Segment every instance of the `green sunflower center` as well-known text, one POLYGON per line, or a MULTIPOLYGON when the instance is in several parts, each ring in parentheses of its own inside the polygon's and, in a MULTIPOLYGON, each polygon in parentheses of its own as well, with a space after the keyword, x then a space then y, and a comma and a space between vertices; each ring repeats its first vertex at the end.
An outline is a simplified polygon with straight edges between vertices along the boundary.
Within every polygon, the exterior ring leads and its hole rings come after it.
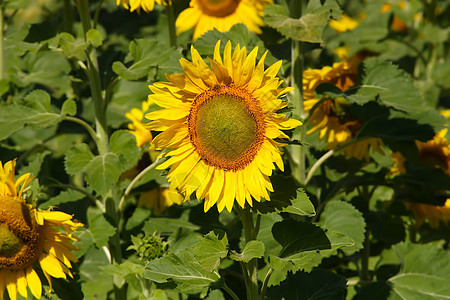
POLYGON ((11 257, 15 255, 15 254, 19 252, 23 245, 23 243, 14 233, 10 231, 8 226, 5 224, 0 224, 0 256, 7 257, 11 257))
POLYGON ((257 138, 256 122, 254 118, 243 102, 243 101, 233 96, 225 95, 217 95, 205 102, 199 109, 196 129, 199 140, 206 150, 215 156, 227 161, 233 161, 239 158, 250 148, 257 138))
POLYGON ((0 197, 0 269, 4 269, 17 270, 24 269, 33 264, 39 257, 42 251, 43 239, 40 226, 36 222, 34 215, 27 204, 22 200, 18 198, 6 196, 0 197))
POLYGON ((262 113, 255 99, 241 89, 224 86, 217 89, 207 91, 199 96, 196 100, 191 111, 188 122, 191 139, 198 152, 206 163, 226 170, 235 170, 240 169, 252 161, 264 139, 264 123, 262 113))

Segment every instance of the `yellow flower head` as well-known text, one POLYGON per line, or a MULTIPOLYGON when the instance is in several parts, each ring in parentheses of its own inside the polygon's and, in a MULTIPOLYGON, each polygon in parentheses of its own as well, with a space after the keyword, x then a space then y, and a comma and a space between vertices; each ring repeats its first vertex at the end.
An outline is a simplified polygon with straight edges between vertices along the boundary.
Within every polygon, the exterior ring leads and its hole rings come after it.
POLYGON ((124 115, 133 122, 128 124, 129 132, 135 136, 138 147, 144 146, 148 142, 149 144, 152 140, 152 135, 150 131, 146 128, 142 122, 144 115, 151 103, 150 101, 143 101, 142 104, 142 110, 134 108, 129 112, 124 115))
POLYGON ((414 215, 416 222, 416 226, 419 227, 423 224, 426 219, 432 228, 438 228, 440 220, 441 221, 447 224, 450 219, 450 199, 447 199, 443 206, 439 206, 421 203, 405 202, 406 208, 412 211, 414 215))
POLYGON ((141 9, 148 13, 154 9, 155 2, 161 5, 168 6, 166 5, 171 4, 171 0, 166 1, 164 0, 116 0, 116 2, 117 6, 124 5, 122 6, 131 12, 132 12, 136 10, 139 14, 141 9))
POLYGON ((27 286, 34 297, 41 299, 42 285, 41 280, 33 267, 38 261, 51 289, 51 277, 60 278, 72 277, 70 270, 72 262, 77 262, 76 258, 71 251, 77 249, 71 242, 78 239, 71 234, 79 227, 84 225, 73 220, 71 215, 60 212, 47 211, 42 213, 21 199, 22 192, 31 179, 30 173, 23 175, 16 181, 14 180, 15 160, 7 162, 3 167, 0 161, 0 298, 2 300, 6 289, 10 299, 15 300, 18 293, 27 299, 28 294, 27 286), (16 191, 21 184, 20 192, 16 191), (63 231, 55 229, 59 226, 63 231))
POLYGON ((330 20, 329 23, 330 27, 340 33, 353 30, 355 28, 359 25, 359 22, 346 14, 343 14, 341 18, 338 20, 330 20))
POLYGON ((197 39, 206 32, 210 30, 216 29, 221 32, 226 32, 234 25, 240 23, 246 25, 249 30, 256 33, 261 33, 260 26, 264 25, 262 18, 264 13, 264 9, 268 4, 273 3, 273 0, 190 0, 190 7, 180 13, 176 21, 177 33, 182 33, 194 27, 193 40, 197 39))
POLYGON ((142 206, 152 210, 155 215, 160 215, 165 212, 167 208, 168 208, 174 204, 178 204, 180 205, 184 202, 184 198, 178 191, 165 187, 158 187, 147 192, 141 194, 139 198, 138 206, 142 207, 142 206))
POLYGON ((227 42, 222 59, 219 40, 216 45, 213 59, 209 59, 211 67, 207 65, 195 49, 191 48, 192 62, 183 59, 179 60, 185 73, 167 76, 168 82, 159 82, 149 87, 153 93, 149 97, 158 105, 165 109, 146 114, 147 119, 153 120, 148 126, 149 130, 164 131, 154 138, 151 146, 157 149, 170 149, 162 157, 172 157, 157 167, 164 170, 171 166, 167 176, 173 189, 177 189, 185 196, 185 201, 195 192, 198 200, 205 199, 204 210, 209 210, 215 203, 221 212, 225 207, 231 212, 235 199, 242 208, 247 201, 252 206, 252 198, 259 202, 261 198, 269 200, 268 190, 273 190, 269 177, 274 169, 274 163, 283 171, 283 163, 276 138, 289 138, 281 131, 298 127, 302 123, 275 112, 288 104, 277 98, 293 88, 279 88, 282 82, 276 76, 281 64, 281 60, 264 71, 264 62, 267 52, 262 57, 256 65, 257 47, 247 55, 246 48, 237 45, 232 56, 231 42, 227 42))
MULTIPOLYGON (((313 126, 306 134, 309 134, 320 131, 320 139, 326 138, 327 143, 326 149, 333 149, 354 139, 362 125, 362 122, 348 112, 349 105, 344 98, 337 98, 333 99, 327 99, 318 105, 313 111, 309 121, 313 126)), ((314 92, 318 85, 322 83, 329 83, 334 85, 344 91, 353 86, 357 79, 357 68, 361 60, 358 56, 352 56, 330 66, 326 66, 321 69, 309 69, 305 71, 303 76, 304 102, 306 113, 311 112, 312 108, 321 100, 316 98, 314 92)), ((345 155, 359 159, 369 159, 369 148, 382 153, 381 149, 382 141, 377 138, 369 138, 346 147, 341 150, 345 155)))

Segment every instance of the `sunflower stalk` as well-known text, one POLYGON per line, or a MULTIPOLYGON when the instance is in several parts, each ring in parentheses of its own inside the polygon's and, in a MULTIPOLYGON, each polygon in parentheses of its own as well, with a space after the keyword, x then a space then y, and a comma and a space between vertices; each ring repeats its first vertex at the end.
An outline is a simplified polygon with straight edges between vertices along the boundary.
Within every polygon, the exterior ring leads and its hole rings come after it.
MULTIPOLYGON (((291 99, 294 104, 294 117, 303 121, 305 117, 303 94, 303 42, 292 40, 291 43, 291 58, 292 62, 291 67, 291 81, 292 85, 295 89, 291 94, 291 99)), ((305 147, 300 147, 291 145, 290 150, 292 165, 292 174, 301 184, 305 184, 306 173, 305 168, 305 147)), ((297 19, 301 17, 302 13, 302 0, 291 0, 290 5, 290 16, 297 19)), ((295 131, 292 138, 297 140, 304 141, 305 137, 305 132, 304 125, 295 131)))
POLYGON ((166 10, 168 25, 169 30, 170 46, 176 48, 177 48, 177 40, 175 24, 175 19, 173 6, 172 1, 169 1, 168 5, 166 6, 166 10))
MULTIPOLYGON (((247 274, 244 274, 247 295, 247 299, 252 300, 259 300, 258 287, 258 262, 256 258, 255 258, 246 263, 242 263, 243 271, 247 274)), ((235 205, 236 211, 242 222, 243 226, 244 236, 246 244, 251 241, 256 239, 259 229, 259 216, 255 226, 253 216, 248 206, 242 209, 237 205, 235 205)))
MULTIPOLYGON (((86 54, 86 58, 88 62, 88 78, 90 85, 92 97, 94 103, 95 111, 96 132, 98 137, 97 144, 98 150, 101 155, 107 153, 109 150, 106 116, 106 105, 104 105, 104 100, 102 96, 101 86, 96 53, 95 48, 89 47, 86 54)), ((92 28, 89 11, 89 0, 77 0, 77 6, 80 16, 85 37, 87 32, 92 28)))
POLYGON ((2 2, 0 5, 0 80, 4 79, 5 77, 4 57, 4 12, 5 10, 4 5, 2 2))

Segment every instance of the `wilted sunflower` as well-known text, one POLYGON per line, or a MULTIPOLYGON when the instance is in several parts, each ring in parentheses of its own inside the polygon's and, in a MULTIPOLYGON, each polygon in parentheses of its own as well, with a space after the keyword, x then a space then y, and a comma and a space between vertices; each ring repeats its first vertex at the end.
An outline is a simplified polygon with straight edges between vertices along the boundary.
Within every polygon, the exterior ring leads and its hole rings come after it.
POLYGON ((246 49, 237 45, 232 56, 230 42, 225 46, 223 60, 219 52, 220 41, 216 44, 213 60, 209 59, 211 67, 206 64, 195 49, 191 48, 192 63, 182 58, 180 62, 185 73, 173 75, 166 75, 169 82, 159 82, 149 87, 153 93, 149 96, 153 101, 164 109, 147 114, 147 118, 154 121, 148 124, 149 129, 162 132, 153 139, 152 146, 157 149, 171 149, 161 156, 172 156, 158 167, 159 170, 171 167, 167 175, 172 188, 176 188, 188 198, 195 192, 198 200, 205 199, 204 210, 209 210, 216 202, 219 212, 225 207, 231 212, 235 198, 242 208, 247 201, 252 206, 252 196, 257 202, 262 198, 270 200, 267 190, 273 191, 269 177, 274 169, 274 163, 283 171, 283 162, 278 147, 281 145, 272 139, 288 137, 281 131, 298 127, 302 123, 275 112, 288 104, 277 98, 293 88, 278 88, 282 82, 276 76, 281 64, 281 60, 264 71, 264 62, 267 51, 256 65, 257 47, 247 56, 246 49))
POLYGON ((3 167, 0 161, 0 299, 3 299, 5 288, 8 292, 10 299, 15 300, 18 293, 27 299, 27 286, 33 295, 40 300, 42 292, 42 282, 33 267, 38 261, 42 271, 51 286, 51 277, 60 278, 66 278, 66 275, 73 276, 69 270, 71 263, 78 261, 71 251, 77 249, 71 242, 77 240, 71 233, 83 224, 71 220, 72 216, 64 213, 51 211, 41 212, 25 202, 22 198, 23 191, 32 178, 29 173, 22 175, 16 182, 14 178, 15 168, 15 160, 7 162, 3 167), (55 227, 60 227, 64 231, 59 231, 55 227))
POLYGON ((129 132, 135 136, 138 147, 144 146, 148 142, 149 144, 152 140, 152 135, 150 131, 144 127, 142 121, 144 114, 152 103, 149 101, 142 101, 142 111, 138 108, 132 108, 130 112, 126 113, 125 116, 133 122, 128 124, 129 132))
POLYGON ((240 23, 244 24, 250 31, 260 34, 261 32, 260 26, 264 25, 262 18, 264 14, 264 9, 268 4, 273 3, 273 0, 190 0, 190 7, 181 12, 176 21, 177 33, 182 33, 194 27, 193 40, 195 40, 206 32, 210 30, 216 29, 221 32, 226 32, 234 25, 240 23))
POLYGON ((122 4, 124 8, 125 8, 131 12, 135 11, 136 9, 139 14, 141 9, 148 13, 148 12, 153 11, 155 3, 155 2, 161 5, 167 6, 167 2, 168 3, 172 2, 169 0, 168 1, 162 0, 116 0, 116 5, 119 6, 122 4))
MULTIPOLYGON (((311 112, 309 121, 314 126, 306 133, 311 134, 317 131, 320 131, 319 138, 321 139, 325 138, 327 142, 326 149, 334 149, 339 146, 353 140, 362 126, 362 122, 349 112, 350 104, 343 98, 327 99, 319 104, 312 112, 313 107, 322 99, 315 98, 314 92, 318 85, 322 83, 329 83, 334 85, 343 91, 345 91, 356 83, 357 77, 357 68, 362 59, 356 55, 348 58, 344 58, 341 62, 334 63, 332 67, 326 66, 321 69, 309 69, 304 72, 303 77, 304 101, 305 112, 311 112)), ((377 138, 368 138, 355 143, 346 147, 341 150, 345 155, 359 159, 368 159, 370 148, 376 151, 383 153, 381 149, 382 141, 377 138)))

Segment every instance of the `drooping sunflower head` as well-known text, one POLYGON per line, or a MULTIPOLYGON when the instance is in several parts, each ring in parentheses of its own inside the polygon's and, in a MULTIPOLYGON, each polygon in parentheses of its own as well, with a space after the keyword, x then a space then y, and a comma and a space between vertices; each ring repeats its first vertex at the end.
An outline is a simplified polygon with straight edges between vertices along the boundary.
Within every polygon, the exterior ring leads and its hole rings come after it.
POLYGON ((167 5, 171 4, 171 0, 116 0, 116 5, 119 7, 121 3, 125 9, 130 10, 130 12, 137 11, 139 14, 142 8, 146 13, 153 11, 155 3, 155 2, 161 5, 167 6, 167 5))
POLYGON ((7 162, 3 167, 0 162, 0 299, 2 299, 6 288, 11 299, 16 299, 18 293, 27 298, 27 286, 36 298, 40 299, 42 291, 42 284, 40 279, 33 267, 39 262, 42 271, 51 285, 51 277, 66 278, 66 275, 72 276, 69 270, 71 266, 70 261, 78 261, 70 251, 76 249, 70 242, 77 239, 71 233, 83 224, 71 220, 73 216, 60 212, 41 212, 25 202, 21 197, 26 186, 32 178, 29 173, 19 177, 17 182, 14 178, 15 168, 15 160, 7 162), (63 228, 64 232, 57 231, 57 227, 63 228))
POLYGON ((181 33, 195 27, 193 37, 194 41, 206 32, 210 30, 216 29, 221 32, 226 32, 234 25, 240 23, 246 25, 249 30, 256 33, 261 33, 260 27, 264 25, 262 18, 265 8, 268 4, 273 3, 273 0, 191 0, 190 7, 180 13, 176 21, 177 32, 181 33))
POLYGON ((195 193, 198 199, 205 199, 204 207, 206 211, 216 203, 220 212, 226 207, 230 211, 235 200, 243 207, 247 201, 252 206, 252 198, 258 201, 262 198, 269 200, 268 190, 273 191, 269 178, 274 168, 274 163, 282 170, 283 164, 275 138, 288 138, 282 131, 297 127, 302 123, 275 112, 288 104, 277 97, 293 89, 278 87, 283 83, 276 76, 281 64, 281 60, 264 71, 265 53, 256 65, 257 47, 247 55, 246 49, 237 45, 232 55, 230 42, 225 46, 223 58, 220 53, 220 40, 216 45, 213 59, 209 59, 209 67, 195 49, 191 47, 192 63, 184 59, 179 60, 185 73, 167 76, 169 82, 159 82, 149 87, 153 93, 148 97, 164 109, 150 113, 145 116, 152 121, 148 126, 148 130, 163 131, 153 139, 152 146, 158 150, 169 149, 161 157, 171 157, 157 168, 165 169, 171 166, 167 176, 171 185, 185 195, 185 200, 195 193))
MULTIPOLYGON (((322 100, 315 98, 314 92, 318 85, 322 83, 329 83, 334 85, 343 91, 345 91, 355 85, 357 78, 357 69, 361 59, 357 56, 352 56, 348 58, 344 58, 341 62, 334 63, 332 67, 326 66, 321 69, 309 69, 304 72, 303 79, 305 113, 306 112, 311 114, 309 121, 313 126, 306 134, 311 134, 319 130, 319 138, 326 140, 327 144, 326 149, 333 149, 354 139, 361 128, 362 124, 360 120, 350 112, 350 104, 343 98, 335 98, 322 100)), ((359 159, 369 159, 369 151, 371 148, 376 151, 383 153, 381 149, 382 141, 377 138, 369 138, 346 147, 341 150, 345 155, 359 159)))

